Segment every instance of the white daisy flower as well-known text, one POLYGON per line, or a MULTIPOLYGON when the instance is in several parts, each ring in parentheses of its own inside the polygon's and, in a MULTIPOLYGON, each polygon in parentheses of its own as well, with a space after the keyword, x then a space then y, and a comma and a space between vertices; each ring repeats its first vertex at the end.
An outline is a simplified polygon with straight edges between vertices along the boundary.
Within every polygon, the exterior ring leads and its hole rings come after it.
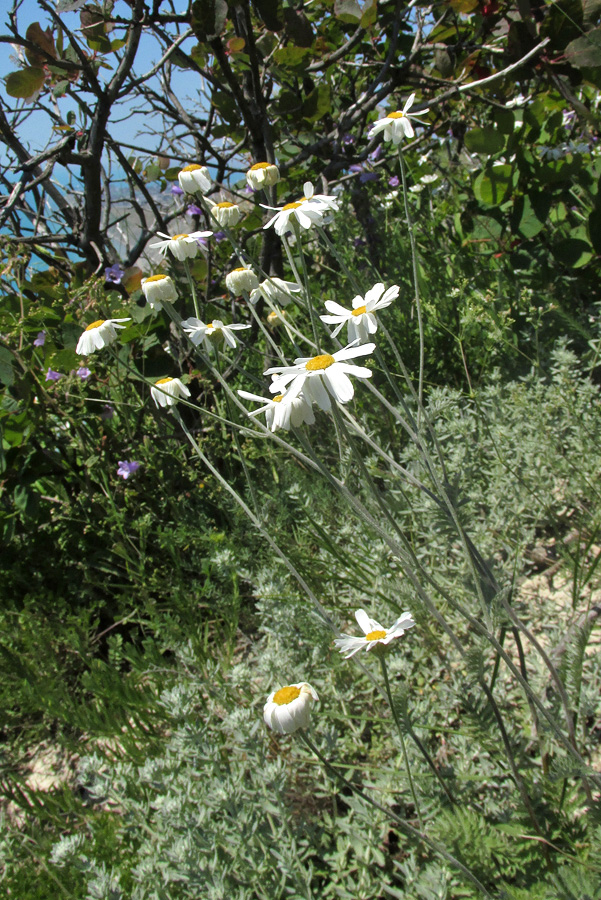
POLYGON ((436 182, 440 177, 436 174, 427 174, 420 177, 420 182, 425 185, 432 184, 436 182))
POLYGON ((315 402, 323 411, 331 410, 331 395, 342 404, 349 402, 354 397, 354 389, 349 375, 361 378, 369 378, 373 374, 368 368, 347 363, 346 360, 371 354, 375 348, 375 343, 368 343, 357 347, 351 345, 332 354, 322 354, 314 357, 296 359, 293 366, 279 366, 268 369, 264 375, 276 373, 278 377, 274 379, 270 389, 270 393, 282 393, 288 385, 287 396, 291 399, 300 395, 301 391, 309 402, 315 402))
POLYGON ((226 288, 235 296, 241 296, 245 293, 249 294, 259 286, 259 281, 257 276, 250 268, 244 267, 238 267, 228 273, 225 277, 226 288))
POLYGON ((276 276, 271 276, 259 284, 258 288, 253 291, 250 296, 251 302, 256 303, 258 299, 262 296, 269 302, 278 303, 285 308, 292 300, 292 294, 300 292, 302 288, 295 282, 288 282, 276 276))
POLYGON ((186 320, 182 321, 181 325, 183 330, 188 334, 192 343, 197 346, 203 341, 208 348, 216 338, 223 338, 230 347, 235 348, 237 344, 233 331, 248 329, 252 326, 245 324, 231 324, 226 326, 221 320, 214 320, 207 325, 197 318, 192 317, 186 320))
POLYGON ((116 341, 118 337, 117 330, 126 327, 120 323, 132 321, 130 318, 120 318, 116 319, 97 320, 87 326, 85 330, 79 338, 76 348, 77 355, 88 355, 116 341))
POLYGON ((174 406, 181 397, 190 397, 190 392, 187 387, 183 384, 179 378, 174 378, 169 377, 158 380, 151 389, 151 395, 157 407, 163 407, 174 406))
MULTIPOLYGON (((412 106, 416 96, 413 92, 406 102, 402 111, 398 111, 391 112, 374 124, 368 133, 368 138, 371 138, 384 131, 384 141, 391 141, 397 146, 405 136, 410 139, 414 137, 414 130, 411 123, 412 119, 421 124, 420 119, 413 115, 409 116, 408 111, 412 106)), ((420 110, 420 116, 429 112, 428 108, 420 110)))
POLYGON ((223 201, 218 203, 211 203, 211 213, 221 226, 232 227, 238 223, 241 217, 241 212, 239 207, 234 203, 227 201, 223 201))
POLYGON ((335 639, 334 643, 342 653, 346 654, 345 659, 349 658, 362 649, 370 650, 380 645, 385 646, 395 639, 402 636, 404 632, 416 625, 410 612, 404 612, 388 630, 369 616, 365 610, 360 609, 355 612, 356 621, 365 635, 361 637, 345 635, 335 639))
POLYGON ((319 194, 315 194, 313 185, 307 181, 304 185, 304 196, 298 200, 287 204, 283 208, 263 207, 272 210, 276 209, 276 213, 263 228, 267 229, 273 225, 277 234, 281 236, 294 230, 290 219, 296 219, 302 228, 308 229, 313 225, 319 225, 328 224, 332 219, 331 213, 339 209, 336 197, 319 194))
POLYGON ((247 183, 255 190, 274 185, 280 180, 280 175, 279 170, 276 165, 266 162, 260 162, 255 164, 247 171, 246 176, 247 183))
POLYGON ((332 333, 332 337, 336 337, 346 322, 348 326, 348 339, 350 344, 359 341, 363 343, 368 340, 370 334, 375 334, 378 326, 375 311, 388 307, 399 294, 400 288, 395 285, 386 290, 383 283, 376 283, 366 294, 364 298, 357 296, 352 301, 352 310, 346 309, 334 301, 325 301, 326 309, 332 314, 320 316, 321 320, 328 324, 336 324, 337 326, 332 333))
POLYGON ((251 418, 265 412, 266 426, 273 432, 280 428, 288 430, 292 427, 299 427, 303 424, 313 425, 316 420, 310 402, 302 395, 290 399, 284 392, 271 398, 267 398, 242 390, 236 391, 242 398, 262 403, 262 406, 248 413, 251 418))
POLYGON ((179 172, 178 177, 179 184, 184 192, 190 194, 201 193, 205 194, 211 189, 212 181, 207 167, 196 164, 192 164, 187 166, 179 172))
POLYGON ((286 324, 286 316, 283 310, 279 311, 273 310, 268 313, 266 321, 269 327, 272 328, 283 326, 286 324))
POLYGON ((264 707, 263 718, 268 727, 280 734, 290 734, 302 728, 307 728, 310 723, 310 713, 313 702, 320 700, 314 688, 309 683, 298 683, 286 686, 270 694, 264 707))
POLYGON ((214 233, 211 231, 196 231, 198 232, 177 234, 172 236, 158 232, 158 236, 164 238, 164 240, 150 245, 150 248, 159 249, 162 255, 165 255, 168 249, 172 253, 174 257, 180 261, 195 257, 200 250, 199 239, 210 237, 214 233))
POLYGON ((162 309, 162 302, 174 302, 178 297, 177 291, 175 285, 169 275, 157 274, 142 279, 141 284, 141 288, 148 303, 153 309, 162 309))

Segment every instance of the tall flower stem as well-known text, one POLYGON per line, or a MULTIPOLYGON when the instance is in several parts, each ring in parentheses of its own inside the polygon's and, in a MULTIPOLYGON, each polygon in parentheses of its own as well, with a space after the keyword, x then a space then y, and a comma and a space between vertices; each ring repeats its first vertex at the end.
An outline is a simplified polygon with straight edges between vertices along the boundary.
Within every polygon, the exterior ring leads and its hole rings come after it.
POLYGON ((320 343, 318 335, 315 312, 313 308, 310 292, 308 274, 302 243, 301 230, 298 221, 293 216, 292 220, 298 253, 302 271, 304 291, 309 313, 314 341, 319 353, 320 352, 320 343))
POLYGON ((188 259, 184 259, 183 261, 187 279, 190 286, 195 313, 197 319, 201 319, 196 289, 191 273, 190 267, 188 259))
MULTIPOLYGON (((421 813, 407 752, 402 728, 395 705, 393 701, 385 659, 383 653, 379 657, 388 702, 397 728, 400 741, 409 784, 415 807, 420 829, 423 832, 423 822, 421 813)), ((376 649, 385 649, 379 647, 376 649)))
POLYGON ((405 214, 409 234, 412 258, 415 306, 417 315, 419 335, 419 364, 417 421, 419 429, 423 404, 423 388, 425 348, 422 311, 419 287, 417 247, 412 219, 409 207, 405 164, 402 150, 399 145, 398 153, 401 173, 403 192, 405 214))
POLYGON ((416 829, 390 809, 374 800, 359 787, 351 782, 328 761, 308 736, 305 730, 300 730, 297 735, 320 761, 330 776, 343 784, 368 804, 383 813, 388 818, 394 820, 400 830, 406 835, 422 842, 434 853, 444 859, 461 872, 482 894, 488 900, 493 900, 492 896, 472 872, 444 848, 421 831, 416 829))

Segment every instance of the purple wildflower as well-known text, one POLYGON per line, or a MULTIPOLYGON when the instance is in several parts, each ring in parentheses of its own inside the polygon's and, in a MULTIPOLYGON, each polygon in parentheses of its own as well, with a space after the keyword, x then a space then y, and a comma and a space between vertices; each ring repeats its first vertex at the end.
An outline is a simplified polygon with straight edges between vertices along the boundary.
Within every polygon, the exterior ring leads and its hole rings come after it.
POLYGON ((46 337, 46 331, 40 331, 37 336, 33 343, 33 346, 40 347, 44 346, 46 337))
POLYGON ((368 157, 370 161, 374 162, 378 160, 381 156, 383 151, 382 148, 382 143, 380 143, 368 157))
POLYGON ((121 477, 126 480, 132 475, 139 469, 141 464, 136 461, 119 461, 118 466, 117 475, 121 477))
POLYGON ((80 367, 76 370, 75 374, 83 381, 87 380, 90 376, 92 374, 90 369, 86 367, 80 367))
POLYGON ((177 196, 181 196, 184 192, 182 188, 177 184, 173 184, 170 189, 172 194, 177 196))
POLYGON ((374 181, 379 179, 379 174, 375 172, 365 172, 359 175, 359 182, 362 184, 367 182, 374 181))
POLYGON ((342 136, 342 144, 346 146, 350 146, 354 144, 355 142, 355 137, 351 134, 348 133, 342 136))
POLYGON ((200 237, 196 238, 197 243, 202 247, 207 247, 208 245, 208 241, 206 237, 200 237))
POLYGON ((186 214, 190 216, 198 216, 202 214, 202 209, 194 204, 192 204, 187 207, 186 214))
POLYGON ((224 231, 217 231, 219 232, 215 232, 213 236, 216 242, 219 243, 228 237, 224 231))
POLYGON ((349 167, 349 171, 356 174, 362 173, 364 171, 364 167, 363 164, 353 164, 349 167))
POLYGON ((399 186, 400 182, 399 177, 395 175, 390 178, 388 182, 388 185, 393 188, 397 188, 399 186))
POLYGON ((244 188, 244 193, 251 194, 255 193, 254 192, 254 190, 251 185, 247 184, 246 184, 244 188))
POLYGON ((45 377, 45 381, 57 381, 64 377, 63 374, 53 370, 49 367, 45 377))
POLYGON ((122 278, 124 274, 124 269, 117 263, 105 269, 105 280, 111 283, 120 284, 122 278))

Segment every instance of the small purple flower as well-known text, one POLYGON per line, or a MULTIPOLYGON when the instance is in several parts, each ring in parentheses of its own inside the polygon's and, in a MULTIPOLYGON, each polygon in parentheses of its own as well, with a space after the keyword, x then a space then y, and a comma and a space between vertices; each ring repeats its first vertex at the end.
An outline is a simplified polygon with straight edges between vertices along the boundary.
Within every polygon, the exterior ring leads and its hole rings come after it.
POLYGON ((49 367, 45 377, 45 381, 51 381, 55 382, 66 376, 63 375, 63 374, 53 370, 49 367))
POLYGON ((349 171, 356 174, 362 173, 364 171, 364 167, 363 164, 353 164, 349 167, 349 171))
POLYGON ((365 172, 359 175, 359 182, 362 184, 367 182, 374 181, 379 179, 379 174, 375 172, 365 172))
POLYGON ((380 143, 368 157, 370 161, 374 162, 378 160, 381 156, 383 151, 382 148, 382 143, 380 143))
POLYGON ((117 263, 105 269, 105 280, 111 283, 120 284, 122 278, 124 274, 124 269, 117 263))
POLYGON ((208 245, 208 241, 206 237, 197 237, 196 240, 199 246, 206 248, 208 245))
POLYGON ((40 331, 37 336, 33 343, 33 346, 40 347, 44 346, 46 337, 46 331, 40 331))
POLYGON ((105 421, 111 420, 114 417, 115 411, 113 406, 109 404, 105 404, 102 408, 100 415, 101 419, 105 421))
POLYGON ((76 370, 75 374, 83 381, 87 380, 90 376, 92 374, 90 369, 86 367, 80 367, 76 370))
POLYGON ((140 467, 141 463, 134 461, 119 461, 118 466, 117 475, 121 477, 126 480, 137 471, 140 467))
POLYGON ((194 204, 192 204, 187 207, 186 214, 190 216, 198 216, 202 214, 202 209, 194 204))
POLYGON ((400 182, 399 177, 395 175, 390 178, 388 182, 388 185, 393 188, 397 188, 399 186, 400 182))
POLYGON ((353 245, 356 249, 362 246, 366 246, 366 242, 363 238, 358 237, 354 239, 353 240, 353 245))
POLYGON ((244 188, 244 193, 251 194, 255 193, 254 192, 254 190, 252 186, 248 184, 246 184, 244 188))
POLYGON ((228 237, 224 231, 217 231, 219 232, 215 232, 213 236, 216 242, 219 243, 228 237))
POLYGON ((348 133, 342 136, 342 144, 346 146, 350 146, 354 144, 355 142, 355 137, 351 134, 348 133))
POLYGON ((184 193, 183 189, 177 184, 173 184, 170 189, 172 194, 172 195, 179 196, 183 195, 184 193))

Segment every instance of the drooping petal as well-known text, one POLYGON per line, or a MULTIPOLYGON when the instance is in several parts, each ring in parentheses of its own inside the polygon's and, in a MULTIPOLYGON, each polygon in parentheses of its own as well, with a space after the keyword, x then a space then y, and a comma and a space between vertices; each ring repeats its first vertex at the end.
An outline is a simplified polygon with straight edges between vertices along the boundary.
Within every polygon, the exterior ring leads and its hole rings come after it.
POLYGON ((346 374, 338 366, 334 365, 327 369, 324 376, 331 389, 331 391, 340 403, 346 403, 353 399, 354 393, 354 389, 352 383, 346 374))
POLYGON ((336 361, 340 361, 353 358, 357 356, 363 356, 371 354, 375 348, 374 342, 360 346, 349 346, 340 350, 333 354, 336 361))

